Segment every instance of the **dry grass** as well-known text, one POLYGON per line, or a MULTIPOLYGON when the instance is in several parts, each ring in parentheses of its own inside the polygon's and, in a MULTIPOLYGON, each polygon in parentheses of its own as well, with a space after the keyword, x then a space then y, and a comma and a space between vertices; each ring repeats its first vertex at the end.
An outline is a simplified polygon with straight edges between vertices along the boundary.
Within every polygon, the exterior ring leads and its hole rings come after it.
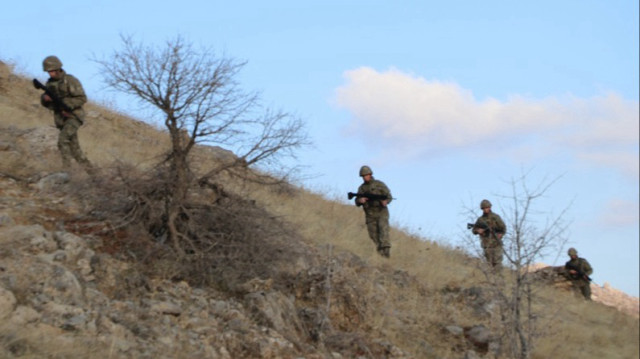
POLYGON ((638 346, 639 338, 639 332, 638 321, 626 314, 620 312, 613 308, 586 301, 570 293, 548 290, 543 294, 547 306, 538 309, 547 315, 541 322, 541 327, 546 337, 539 341, 535 349, 533 358, 540 359, 552 357, 577 359, 582 358, 638 358, 640 354, 638 346))
MULTIPOLYGON (((482 278, 480 273, 469 263, 470 259, 459 251, 426 239, 415 236, 393 227, 390 234, 392 241, 391 259, 381 258, 375 250, 375 246, 368 236, 362 209, 350 204, 344 204, 326 199, 320 195, 300 189, 291 195, 284 195, 277 191, 254 188, 253 191, 247 189, 247 193, 272 212, 295 224, 301 234, 310 241, 317 244, 331 244, 340 249, 352 252, 373 265, 382 265, 389 264, 395 268, 404 270, 417 277, 426 279, 425 284, 430 287, 439 288, 449 285, 460 285, 464 283, 473 283, 482 278)), ((393 217, 393 207, 390 213, 393 217)))
POLYGON ((113 112, 101 113, 91 108, 94 106, 88 106, 89 115, 85 124, 82 128, 80 136, 82 141, 81 146, 93 163, 104 166, 114 162, 121 162, 129 164, 135 164, 144 168, 157 161, 157 157, 169 148, 168 139, 159 132, 144 123, 135 121, 113 112))
MULTIPOLYGON (((354 206, 328 200, 321 195, 299 188, 266 187, 220 178, 226 189, 242 197, 256 201, 257 205, 281 220, 289 223, 306 242, 323 250, 328 264, 331 257, 347 252, 353 253, 378 272, 373 281, 361 285, 366 293, 357 293, 365 297, 377 298, 377 305, 385 311, 368 313, 366 325, 373 331, 384 335, 416 353, 453 353, 461 343, 442 333, 442 324, 471 325, 476 322, 468 306, 453 293, 462 288, 483 285, 484 277, 477 267, 476 260, 457 250, 424 238, 420 238, 397 228, 391 231, 392 251, 390 260, 379 257, 365 229, 363 212, 354 206), (393 272, 400 276, 403 270, 417 280, 401 287, 393 272), (426 340, 432 347, 412 339, 412 333, 427 333, 426 340), (412 313, 411 317, 399 318, 394 315, 398 313, 412 313)), ((548 288, 539 291, 536 305, 541 315, 539 322, 544 334, 534 349, 533 358, 635 358, 639 357, 638 320, 603 305, 584 302, 566 293, 548 288)), ((89 103, 87 123, 79 132, 81 144, 90 160, 102 167, 110 167, 119 162, 147 170, 168 148, 167 136, 161 130, 89 103)), ((39 93, 31 87, 29 80, 12 75, 9 68, 0 64, 0 122, 2 126, 23 129, 53 125, 51 115, 38 104, 39 93)), ((9 338, 11 331, 0 330, 3 338, 9 338)), ((15 170, 22 165, 15 159, 11 166, 15 170)), ((25 172, 47 169, 43 164, 42 168, 28 168, 25 172)), ((341 293, 333 292, 334 300, 340 298, 341 293)), ((177 269, 170 266, 167 270, 172 273, 177 269)), ((13 338, 24 338, 18 332, 13 338)), ((55 159, 56 150, 51 148, 52 155, 55 159)))
MULTIPOLYGON (((143 122, 134 120, 115 111, 109 110, 90 101, 85 107, 87 114, 85 124, 79 129, 79 138, 81 147, 91 161, 100 166, 107 166, 115 162, 122 162, 143 167, 153 162, 165 151, 169 149, 169 140, 162 132, 143 122)), ((34 88, 29 80, 12 74, 10 67, 0 65, 1 91, 7 97, 6 101, 0 102, 0 109, 3 115, 3 124, 19 129, 28 129, 36 127, 54 127, 52 114, 39 103, 41 91, 34 88)))
POLYGON ((109 358, 115 359, 124 357, 109 349, 109 343, 103 343, 96 339, 64 331, 58 328, 44 324, 30 324, 19 328, 11 323, 3 323, 0 327, 0 357, 5 358, 37 359, 41 358, 60 359, 109 358))

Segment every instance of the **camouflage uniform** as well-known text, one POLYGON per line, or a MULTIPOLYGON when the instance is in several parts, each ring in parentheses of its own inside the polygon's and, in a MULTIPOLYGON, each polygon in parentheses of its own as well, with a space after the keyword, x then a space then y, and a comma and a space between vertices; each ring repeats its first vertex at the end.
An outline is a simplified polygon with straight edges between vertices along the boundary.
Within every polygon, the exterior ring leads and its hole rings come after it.
POLYGON ((565 263, 565 271, 568 278, 572 283, 572 284, 587 300, 591 300, 591 295, 590 282, 586 277, 590 276, 593 272, 592 267, 586 259, 578 257, 576 250, 572 248, 569 250, 570 256, 574 253, 572 258, 565 263), (579 273, 573 274, 569 273, 569 270, 574 270, 579 273))
MULTIPOLYGON (((359 203, 357 197, 355 201, 356 206, 362 206, 365 213, 367 229, 370 237, 375 244, 379 253, 389 258, 389 254, 391 245, 389 237, 389 211, 387 207, 382 205, 380 200, 369 200, 363 204, 359 203)), ((369 194, 386 195, 388 199, 387 204, 391 202, 392 198, 389 188, 381 181, 377 180, 372 177, 371 181, 362 184, 358 189, 358 194, 369 194)))
POLYGON ((54 119, 56 127, 60 130, 57 145, 62 157, 63 165, 66 169, 70 167, 70 159, 73 158, 86 169, 90 170, 92 167, 89 161, 83 153, 80 147, 77 132, 79 128, 84 122, 85 113, 82 107, 87 101, 86 95, 80 81, 60 68, 60 75, 56 78, 49 78, 45 86, 50 91, 59 98, 62 102, 74 111, 67 118, 62 114, 63 110, 57 107, 53 101, 44 101, 45 93, 41 97, 41 104, 54 112, 54 119))
POLYGON ((502 266, 503 254, 503 244, 502 239, 498 237, 498 234, 504 235, 506 231, 506 226, 500 216, 492 212, 484 213, 477 220, 473 228, 475 233, 477 228, 484 228, 483 234, 479 234, 481 239, 481 244, 486 260, 495 268, 502 266))

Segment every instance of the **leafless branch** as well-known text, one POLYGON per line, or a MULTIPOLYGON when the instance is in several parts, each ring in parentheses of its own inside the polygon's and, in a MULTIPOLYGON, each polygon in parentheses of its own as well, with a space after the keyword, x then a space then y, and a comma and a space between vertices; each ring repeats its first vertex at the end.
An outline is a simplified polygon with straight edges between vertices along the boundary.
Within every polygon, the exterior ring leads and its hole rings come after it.
MULTIPOLYGON (((570 204, 555 214, 552 210, 538 208, 539 204, 553 186, 561 177, 550 179, 545 178, 532 188, 528 183, 530 171, 515 179, 509 180, 510 195, 497 195, 508 203, 503 209, 504 220, 507 226, 507 232, 503 238, 504 246, 504 254, 509 265, 506 273, 496 273, 485 265, 480 266, 487 277, 490 289, 500 304, 500 332, 503 345, 509 357, 524 359, 530 357, 536 339, 543 334, 537 326, 536 315, 531 304, 535 299, 537 283, 528 274, 531 266, 553 252, 559 253, 567 241, 566 235, 569 224, 565 219, 570 204)), ((467 234, 466 241, 473 245, 471 236, 467 234)), ((466 211, 470 216, 474 213, 470 206, 466 211)))
POLYGON ((261 166, 268 171, 280 171, 284 168, 282 158, 295 157, 295 150, 309 143, 303 122, 286 112, 261 108, 258 93, 242 91, 236 79, 245 62, 233 60, 224 56, 218 56, 208 48, 197 49, 183 38, 179 36, 158 47, 145 45, 137 42, 130 36, 122 35, 122 48, 104 59, 94 59, 100 66, 107 86, 133 96, 161 117, 171 140, 171 151, 165 158, 168 176, 163 190, 166 225, 171 242, 179 253, 191 246, 188 223, 176 223, 188 217, 187 192, 199 183, 207 182, 222 172, 234 174, 247 174, 249 166, 261 166), (196 174, 189 154, 196 145, 217 145, 230 150, 236 154, 235 159, 222 161, 205 173, 196 174))

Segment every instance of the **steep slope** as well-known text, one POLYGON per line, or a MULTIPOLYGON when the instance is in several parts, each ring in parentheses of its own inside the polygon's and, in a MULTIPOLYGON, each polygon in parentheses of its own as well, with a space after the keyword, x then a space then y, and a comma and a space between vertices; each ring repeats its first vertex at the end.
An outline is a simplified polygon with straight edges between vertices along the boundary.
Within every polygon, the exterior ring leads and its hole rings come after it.
MULTIPOLYGON (((55 143, 57 134, 49 113, 38 105, 38 94, 25 80, 0 63, 0 204, 0 357, 36 357, 69 358, 101 357, 124 358, 357 358, 455 358, 492 357, 501 352, 498 333, 494 332, 496 299, 492 296, 474 259, 463 252, 393 229, 394 250, 390 261, 375 255, 362 224, 362 214, 357 209, 297 188, 266 188, 248 183, 224 182, 225 189, 245 202, 241 204, 278 236, 256 238, 219 258, 224 277, 214 286, 195 285, 193 278, 176 278, 176 265, 167 259, 153 261, 153 245, 132 228, 113 229, 94 212, 93 200, 122 162, 145 169, 167 145, 162 133, 152 127, 92 104, 87 123, 80 131, 80 140, 90 159, 101 167, 101 179, 91 178, 80 172, 60 173, 55 143), (236 267, 228 258, 243 265, 236 267)), ((566 292, 542 285, 536 296, 541 337, 532 357, 586 357, 626 358, 638 356, 638 319, 601 304, 584 302, 566 292)), ((205 162, 220 152, 200 147, 195 155, 205 162)), ((202 202, 213 200, 203 193, 202 202)))

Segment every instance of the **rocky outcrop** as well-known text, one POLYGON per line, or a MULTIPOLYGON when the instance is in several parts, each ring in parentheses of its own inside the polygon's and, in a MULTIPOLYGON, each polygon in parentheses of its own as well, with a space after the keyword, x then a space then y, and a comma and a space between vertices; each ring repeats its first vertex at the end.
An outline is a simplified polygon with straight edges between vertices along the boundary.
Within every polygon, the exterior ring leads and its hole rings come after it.
POLYGON ((109 347, 115 357, 173 357, 188 345, 191 357, 231 358, 245 352, 248 356, 268 358, 290 357, 299 352, 298 346, 303 328, 297 317, 295 307, 289 298, 276 291, 259 291, 247 293, 243 298, 231 298, 215 291, 193 288, 185 282, 176 283, 150 279, 147 284, 149 288, 122 300, 111 298, 100 289, 113 289, 125 284, 128 265, 110 259, 108 265, 100 265, 106 261, 88 247, 89 240, 64 231, 51 232, 38 225, 14 225, 1 231, 0 244, 5 250, 0 260, 0 315, 5 323, 15 324, 13 333, 5 326, 3 335, 21 336, 20 332, 28 331, 29 335, 22 338, 24 349, 38 352, 34 343, 29 343, 29 338, 42 338, 53 341, 60 336, 70 335, 81 339, 87 346, 76 348, 71 357, 80 357, 84 354, 97 354, 109 347))
MULTIPOLYGON (((617 309, 623 312, 638 318, 640 307, 640 299, 629 295, 612 287, 607 283, 601 286, 594 283, 591 284, 592 300, 617 309)), ((530 275, 540 281, 544 281, 557 287, 568 291, 573 290, 571 284, 564 275, 564 266, 549 266, 542 264, 535 264, 530 270, 530 275)))
MULTIPOLYGON (((121 260, 106 252, 110 238, 69 231, 77 225, 63 220, 81 211, 80 206, 62 197, 55 189, 68 183, 55 174, 24 183, 10 178, 0 178, 0 217, 4 218, 0 231, 0 316, 4 325, 0 325, 0 338, 12 338, 11 343, 0 347, 11 348, 3 357, 26 355, 41 356, 53 346, 61 351, 55 355, 66 358, 105 357, 105 353, 114 358, 175 358, 186 357, 231 358, 247 357, 264 358, 350 358, 368 352, 374 357, 405 358, 409 355, 389 340, 369 338, 363 331, 376 306, 360 295, 361 288, 384 273, 373 271, 353 282, 366 265, 357 256, 342 254, 328 264, 313 258, 313 250, 283 265, 277 286, 272 278, 253 278, 226 291, 209 288, 195 288, 185 281, 166 280, 145 276, 133 263, 121 260), (332 298, 331 306, 325 306, 327 295, 332 298), (43 216, 45 211, 59 216, 43 216)), ((394 285, 406 285, 415 280, 399 271, 392 277, 394 285)), ((380 285, 370 300, 384 300, 386 294, 380 285)))
POLYGON ((605 282, 601 287, 592 283, 591 287, 593 300, 615 308, 621 311, 629 314, 637 318, 640 316, 639 312, 640 310, 640 301, 638 297, 631 296, 621 291, 611 287, 609 283, 605 282))

